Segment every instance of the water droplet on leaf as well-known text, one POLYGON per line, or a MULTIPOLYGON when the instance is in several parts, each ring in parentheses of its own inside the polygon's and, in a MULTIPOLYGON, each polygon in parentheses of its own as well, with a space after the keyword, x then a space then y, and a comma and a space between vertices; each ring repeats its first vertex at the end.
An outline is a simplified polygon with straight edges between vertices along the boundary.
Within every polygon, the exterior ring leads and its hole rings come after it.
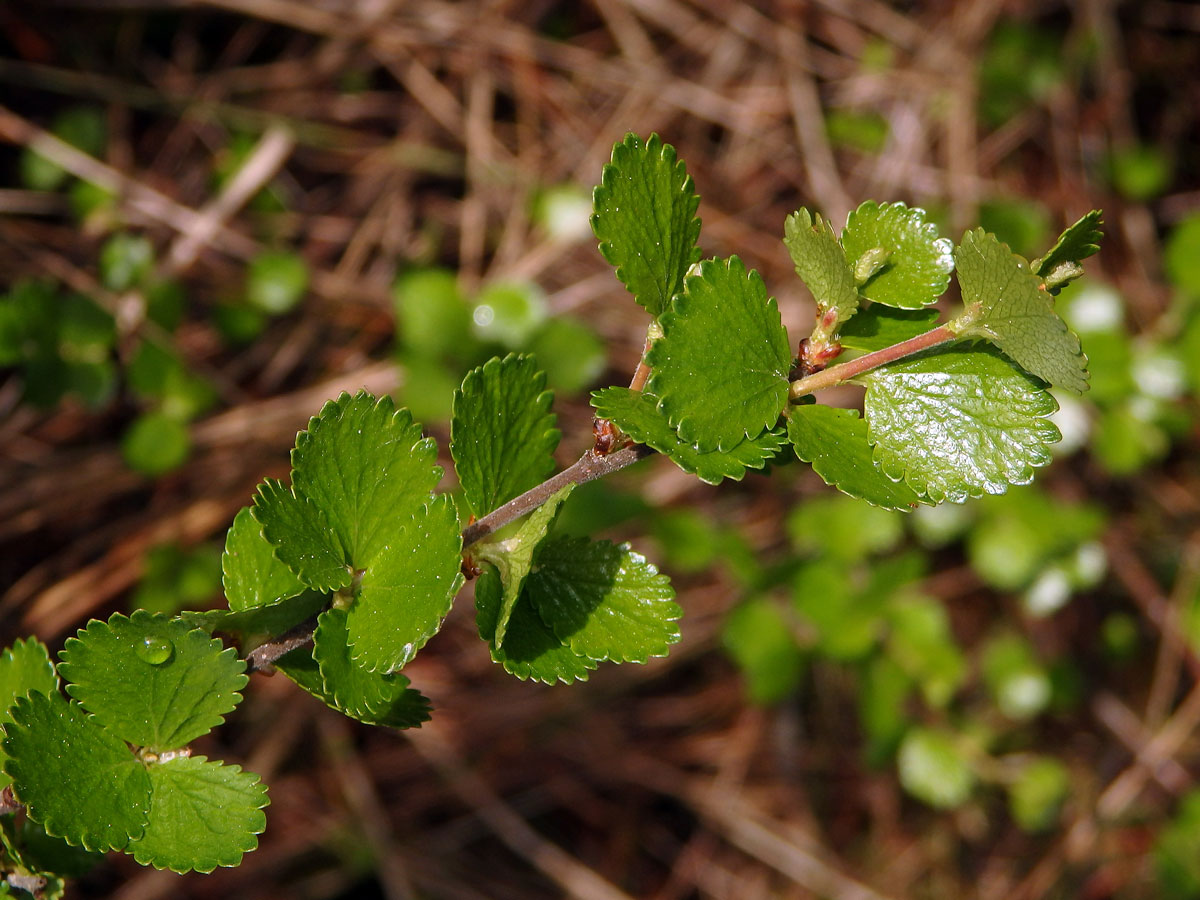
POLYGON ((167 663, 174 656, 174 648, 172 643, 164 638, 149 635, 142 638, 135 646, 135 652, 138 657, 148 663, 155 666, 167 663))

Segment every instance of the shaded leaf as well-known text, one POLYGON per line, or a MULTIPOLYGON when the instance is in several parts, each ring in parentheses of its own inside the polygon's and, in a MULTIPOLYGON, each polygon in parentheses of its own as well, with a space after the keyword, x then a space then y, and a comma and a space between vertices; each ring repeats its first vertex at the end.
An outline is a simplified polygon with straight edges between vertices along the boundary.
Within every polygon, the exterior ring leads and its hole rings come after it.
POLYGON ((1058 406, 1043 384, 1027 374, 993 348, 984 345, 966 344, 935 352, 921 354, 872 372, 859 379, 867 388, 865 407, 869 439, 875 446, 875 459, 886 476, 904 479, 913 490, 935 503, 1006 491, 1009 484, 1024 484, 1032 480, 1034 468, 1045 465, 1052 459, 1047 445, 1060 439, 1057 429, 1047 418, 1058 406))
POLYGON ((651 394, 620 387, 611 387, 592 393, 592 403, 600 417, 611 420, 629 437, 666 455, 684 471, 709 484, 717 484, 726 478, 740 481, 748 469, 762 469, 768 460, 775 456, 785 441, 781 430, 764 431, 755 438, 746 438, 726 451, 717 450, 702 452, 680 439, 658 406, 658 398, 651 394))
POLYGON ((697 243, 701 222, 695 215, 700 200, 682 161, 677 160, 674 148, 653 135, 644 143, 637 135, 629 134, 613 148, 611 162, 604 167, 600 185, 594 189, 591 223, 602 255, 616 268, 617 277, 651 315, 657 317, 667 309, 673 296, 681 290, 686 272, 701 256, 697 243))
POLYGON ((812 464, 815 471, 826 483, 849 495, 887 509, 907 511, 921 503, 923 498, 902 481, 895 481, 883 474, 874 461, 866 424, 854 410, 834 408, 818 404, 793 406, 788 425, 788 437, 798 458, 812 464))
POLYGON ((271 605, 236 611, 227 610, 185 611, 179 614, 179 619, 191 627, 202 629, 210 633, 220 633, 236 637, 243 654, 268 639, 279 636, 316 615, 329 604, 329 596, 305 589, 300 595, 275 602, 271 605))
POLYGON ((494 645, 499 648, 503 646, 508 623, 525 582, 531 571, 536 551, 547 537, 563 504, 575 488, 575 484, 568 484, 533 512, 514 536, 501 542, 479 544, 473 550, 474 555, 496 567, 503 585, 503 597, 494 622, 490 629, 494 645))
POLYGON ((354 719, 369 724, 400 728, 417 727, 429 718, 430 702, 417 691, 409 687, 410 679, 398 673, 372 673, 351 660, 346 627, 346 612, 334 609, 322 614, 314 639, 313 649, 298 648, 277 661, 276 666, 301 687, 331 707, 354 719))
POLYGON ((524 588, 543 621, 550 626, 554 634, 575 652, 595 661, 644 662, 651 656, 666 656, 670 645, 681 639, 676 621, 682 615, 668 578, 629 546, 574 538, 557 538, 543 543, 536 552, 535 567, 524 588))
POLYGON ((491 657, 511 674, 523 680, 534 680, 549 684, 587 680, 589 671, 597 668, 598 663, 574 652, 569 646, 559 639, 540 617, 528 596, 519 596, 509 619, 506 644, 503 648, 495 647, 494 639, 495 626, 503 599, 503 587, 498 572, 490 566, 474 581, 479 635, 491 644, 491 657))
POLYGON ((1087 361, 1081 351, 1079 339, 1054 310, 1052 299, 1022 258, 1013 253, 993 235, 977 229, 966 234, 956 253, 959 279, 966 311, 959 320, 958 333, 988 338, 1027 371, 1051 384, 1080 393, 1087 389, 1087 361))
POLYGON ((510 355, 504 359, 495 358, 468 373, 460 389, 455 392, 451 427, 450 450, 463 491, 476 516, 483 516, 547 478, 555 468, 553 453, 560 437, 551 408, 553 393, 545 390, 545 376, 531 356, 510 355))
POLYGON ((747 270, 736 256, 724 261, 708 260, 700 265, 698 273, 687 277, 684 288, 661 319, 664 337, 654 342, 646 357, 653 370, 646 390, 660 398, 659 405, 682 441, 692 444, 702 451, 729 450, 748 437, 753 438, 775 425, 787 401, 788 377, 792 359, 787 336, 774 298, 769 298, 759 273, 747 270))
POLYGON ((838 332, 838 341, 844 348, 870 352, 888 347, 933 329, 941 315, 936 309, 899 309, 880 304, 872 304, 858 312, 848 321, 843 324, 838 332))
POLYGON ((128 617, 116 612, 107 622, 93 621, 65 644, 58 671, 67 683, 67 691, 103 726, 132 745, 160 751, 182 747, 220 724, 241 700, 240 690, 246 685, 245 664, 232 648, 228 648, 199 629, 193 629, 180 620, 139 610, 128 617))
POLYGON ((842 244, 852 267, 869 254, 887 253, 886 262, 859 288, 862 295, 872 301, 890 306, 913 309, 932 303, 946 290, 954 266, 953 245, 949 239, 938 237, 936 225, 925 221, 925 211, 901 203, 879 204, 868 200, 850 214, 842 234, 842 244))

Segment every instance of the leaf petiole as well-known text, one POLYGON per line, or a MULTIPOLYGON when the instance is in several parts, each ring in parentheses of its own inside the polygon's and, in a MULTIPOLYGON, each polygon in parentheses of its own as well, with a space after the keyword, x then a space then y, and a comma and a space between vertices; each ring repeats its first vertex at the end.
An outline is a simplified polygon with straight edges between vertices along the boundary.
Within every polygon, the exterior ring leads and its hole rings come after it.
POLYGON ((789 400, 794 403, 801 398, 820 390, 842 384, 879 367, 932 348, 957 340, 960 336, 948 323, 904 341, 864 355, 801 378, 791 383, 789 390, 789 400))

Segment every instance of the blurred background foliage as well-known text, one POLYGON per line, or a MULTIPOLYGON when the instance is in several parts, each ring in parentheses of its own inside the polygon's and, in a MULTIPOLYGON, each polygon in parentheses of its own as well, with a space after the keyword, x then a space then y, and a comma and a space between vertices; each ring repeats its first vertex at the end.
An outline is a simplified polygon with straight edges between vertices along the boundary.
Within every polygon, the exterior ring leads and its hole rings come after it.
MULTIPOLYGON (((864 198, 921 204, 953 239, 978 222, 1030 257, 1088 208, 1104 208, 1108 236, 1088 275, 1058 300, 1091 359, 1092 391, 1061 397, 1059 459, 1033 486, 968 504, 894 515, 840 496, 788 466, 712 490, 658 459, 575 492, 561 519, 564 530, 631 540, 675 579, 685 611, 684 642, 669 658, 566 689, 514 683, 486 660, 465 601, 409 673, 435 703, 435 723, 411 735, 352 727, 277 679, 256 678, 237 717, 200 750, 243 761, 273 786, 268 833, 240 869, 186 880, 114 859, 79 880, 76 897, 689 897, 1200 898, 1200 409, 1200 9, 1189 3, 853 2, 232 0, 187 3, 48 0, 0 5, 0 627, 5 641, 33 632, 56 648, 89 618, 121 608, 189 609, 219 603, 221 535, 260 478, 285 473, 291 439, 326 398, 361 387, 394 393, 445 447, 452 391, 468 368, 509 349, 535 352, 556 394, 566 462, 591 443, 588 390, 627 379, 641 351, 645 321, 593 248, 589 194, 613 143, 631 130, 673 143, 697 180, 706 253, 737 253, 763 273, 795 338, 810 326, 812 307, 779 239, 784 215, 804 204, 839 220, 864 198)), ((846 389, 822 399, 854 406, 846 389)))

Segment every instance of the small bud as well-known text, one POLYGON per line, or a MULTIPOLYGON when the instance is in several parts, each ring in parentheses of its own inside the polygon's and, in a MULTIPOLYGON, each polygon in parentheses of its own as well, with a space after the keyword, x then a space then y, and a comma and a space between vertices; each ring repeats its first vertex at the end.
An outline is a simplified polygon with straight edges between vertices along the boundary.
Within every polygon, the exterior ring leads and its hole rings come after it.
POLYGON ((862 286, 884 267, 891 255, 892 251, 883 247, 876 247, 864 252, 859 258, 854 267, 854 278, 857 285, 862 286))

